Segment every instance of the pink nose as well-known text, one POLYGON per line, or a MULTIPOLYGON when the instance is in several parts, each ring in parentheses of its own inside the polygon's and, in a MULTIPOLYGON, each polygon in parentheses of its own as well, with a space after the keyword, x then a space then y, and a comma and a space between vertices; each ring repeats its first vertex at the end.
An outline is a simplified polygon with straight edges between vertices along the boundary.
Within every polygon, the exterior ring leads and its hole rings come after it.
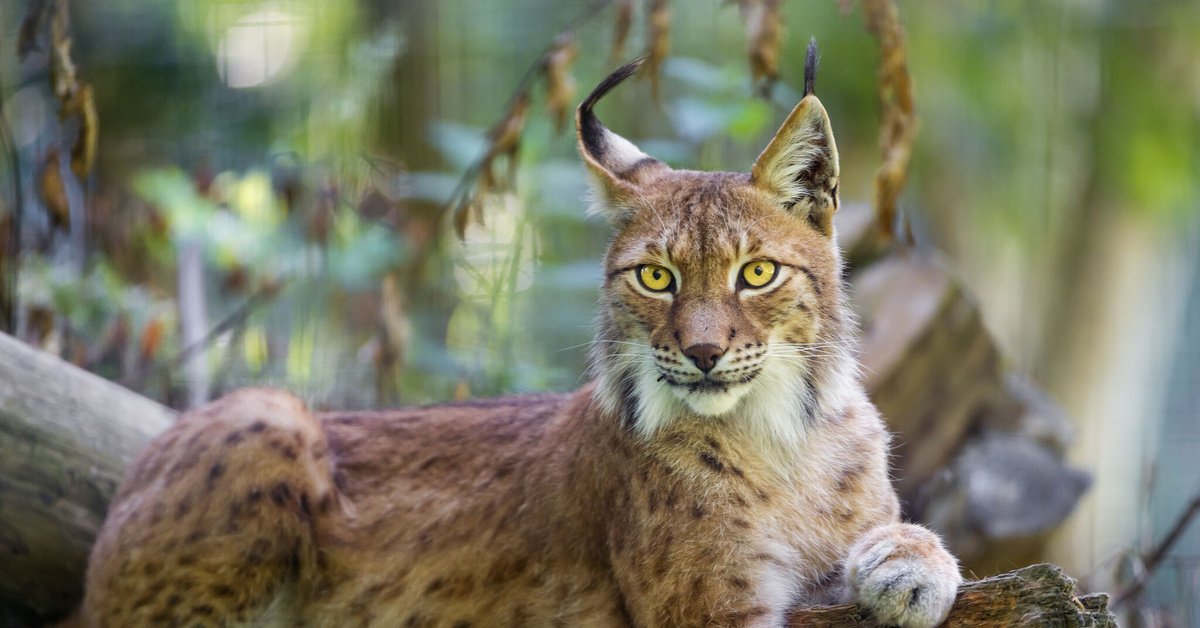
POLYGON ((717 361, 723 354, 725 350, 719 346, 714 344, 696 344, 684 350, 684 354, 688 356, 701 371, 707 373, 715 367, 717 361))

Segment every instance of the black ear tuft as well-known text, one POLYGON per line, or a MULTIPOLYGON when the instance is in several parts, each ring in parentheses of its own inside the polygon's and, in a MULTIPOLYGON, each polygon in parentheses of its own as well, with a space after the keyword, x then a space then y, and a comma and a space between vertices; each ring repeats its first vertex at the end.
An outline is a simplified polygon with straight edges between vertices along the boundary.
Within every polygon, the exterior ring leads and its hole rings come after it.
POLYGON ((596 103, 605 96, 613 89, 636 73, 646 60, 644 56, 635 59, 617 69, 603 80, 580 105, 581 111, 590 112, 596 103))
POLYGON ((782 209, 795 216, 807 219, 822 233, 829 237, 833 236, 832 217, 838 206, 838 184, 840 173, 836 146, 828 116, 823 106, 813 92, 819 58, 815 39, 808 46, 805 64, 805 95, 755 162, 751 174, 751 181, 770 194, 782 209))
POLYGON ((811 39, 807 49, 804 70, 804 82, 805 88, 804 95, 806 96, 814 94, 816 76, 819 64, 819 53, 815 37, 811 39))
POLYGON ((604 79, 579 106, 576 111, 577 141, 582 158, 591 176, 595 196, 592 211, 606 214, 615 225, 627 222, 643 197, 638 189, 670 169, 666 164, 647 155, 632 143, 609 130, 594 114, 593 109, 599 100, 638 71, 645 59, 640 58, 621 67, 604 79))
POLYGON ((607 128, 598 120, 593 111, 594 105, 616 87, 636 73, 645 61, 645 57, 639 57, 616 70, 602 81, 580 105, 578 111, 578 128, 581 141, 585 150, 598 160, 603 161, 606 150, 606 137, 607 128))

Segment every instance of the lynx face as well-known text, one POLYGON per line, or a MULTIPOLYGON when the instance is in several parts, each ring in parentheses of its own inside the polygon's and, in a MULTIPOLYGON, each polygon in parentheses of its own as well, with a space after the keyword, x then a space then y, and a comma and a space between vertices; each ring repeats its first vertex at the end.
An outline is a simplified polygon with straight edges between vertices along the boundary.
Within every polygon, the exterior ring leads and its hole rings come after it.
POLYGON ((595 182, 595 211, 606 215, 617 230, 606 257, 600 325, 593 361, 603 398, 611 410, 625 412, 639 432, 649 436, 667 424, 687 417, 722 421, 751 429, 769 441, 796 442, 819 404, 836 411, 841 383, 852 363, 846 351, 847 315, 842 305, 840 257, 833 241, 832 214, 837 210, 838 157, 826 112, 810 92, 796 108, 748 174, 673 170, 604 127, 591 112, 595 102, 637 68, 631 64, 600 85, 578 110, 579 145, 595 182))

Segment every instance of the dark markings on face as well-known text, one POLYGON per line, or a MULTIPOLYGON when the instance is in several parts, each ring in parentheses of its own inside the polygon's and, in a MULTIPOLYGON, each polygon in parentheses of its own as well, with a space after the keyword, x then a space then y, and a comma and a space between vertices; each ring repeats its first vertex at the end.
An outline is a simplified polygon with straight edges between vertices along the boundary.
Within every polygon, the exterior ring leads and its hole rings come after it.
POLYGON ((621 418, 623 426, 628 429, 632 429, 636 421, 635 409, 639 403, 638 396, 634 387, 634 382, 632 378, 628 377, 623 377, 620 384, 621 392, 621 399, 628 401, 621 410, 621 418))
POLYGON ((808 277, 812 287, 817 296, 821 296, 821 289, 819 281, 813 272, 808 268, 804 266, 800 266, 796 268, 808 277))

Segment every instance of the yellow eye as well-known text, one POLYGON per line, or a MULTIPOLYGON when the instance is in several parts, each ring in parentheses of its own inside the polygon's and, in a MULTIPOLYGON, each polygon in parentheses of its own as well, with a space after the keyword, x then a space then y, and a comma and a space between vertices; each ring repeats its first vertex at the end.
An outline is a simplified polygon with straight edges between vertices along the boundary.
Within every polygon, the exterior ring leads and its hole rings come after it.
POLYGON ((643 286, 652 291, 659 292, 667 290, 671 285, 673 277, 670 271, 661 266, 655 265, 643 265, 638 268, 638 276, 643 286))
POLYGON ((766 285, 771 282, 775 275, 776 271, 776 265, 770 261, 761 260, 748 263, 743 267, 742 274, 743 279, 750 287, 761 287, 766 285))

